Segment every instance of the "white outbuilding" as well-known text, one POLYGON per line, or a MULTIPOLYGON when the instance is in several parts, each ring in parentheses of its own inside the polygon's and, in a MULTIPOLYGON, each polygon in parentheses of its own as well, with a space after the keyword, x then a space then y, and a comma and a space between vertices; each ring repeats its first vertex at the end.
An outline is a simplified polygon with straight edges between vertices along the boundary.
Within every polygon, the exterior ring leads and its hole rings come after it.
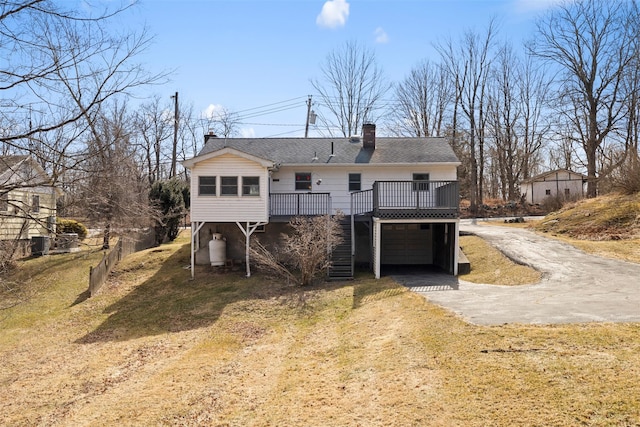
POLYGON ((561 197, 566 200, 575 200, 585 197, 585 187, 587 180, 587 176, 565 169, 558 169, 552 171, 546 172, 525 180, 520 183, 520 191, 525 201, 532 204, 538 204, 543 203, 545 199, 561 197))

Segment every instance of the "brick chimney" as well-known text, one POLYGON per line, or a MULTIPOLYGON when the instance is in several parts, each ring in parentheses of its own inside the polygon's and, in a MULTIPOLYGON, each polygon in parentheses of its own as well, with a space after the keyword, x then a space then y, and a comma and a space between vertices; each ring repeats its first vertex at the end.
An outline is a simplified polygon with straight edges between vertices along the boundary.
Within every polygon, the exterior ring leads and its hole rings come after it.
POLYGON ((362 128, 363 148, 368 149, 375 150, 375 131, 376 125, 371 123, 365 123, 362 128))
POLYGON ((217 135, 214 133, 215 132, 211 130, 207 133, 209 134, 205 134, 204 139, 205 144, 207 143, 210 138, 217 138, 217 135))

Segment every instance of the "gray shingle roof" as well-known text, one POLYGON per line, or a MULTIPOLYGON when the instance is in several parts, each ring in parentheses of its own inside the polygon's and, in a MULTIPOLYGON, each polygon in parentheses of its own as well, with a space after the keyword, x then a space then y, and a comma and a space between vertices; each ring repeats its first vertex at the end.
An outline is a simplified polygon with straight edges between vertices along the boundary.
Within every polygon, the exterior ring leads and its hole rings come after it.
POLYGON ((547 171, 527 179, 521 181, 521 185, 522 184, 539 181, 543 181, 547 176, 550 176, 560 172, 564 172, 568 173, 572 175, 577 175, 584 179, 588 179, 588 176, 584 175, 583 174, 566 169, 555 169, 557 170, 547 171))
POLYGON ((362 141, 354 142, 347 138, 210 138, 198 156, 206 155, 227 147, 279 164, 310 164, 314 163, 339 164, 390 164, 413 163, 455 163, 459 162, 450 145, 447 138, 434 137, 424 138, 402 138, 376 137, 376 150, 362 149, 362 141), (334 156, 332 157, 332 144, 334 156))
POLYGON ((29 157, 25 155, 10 155, 8 156, 0 156, 0 174, 2 174, 9 170, 13 170, 17 165, 29 157))

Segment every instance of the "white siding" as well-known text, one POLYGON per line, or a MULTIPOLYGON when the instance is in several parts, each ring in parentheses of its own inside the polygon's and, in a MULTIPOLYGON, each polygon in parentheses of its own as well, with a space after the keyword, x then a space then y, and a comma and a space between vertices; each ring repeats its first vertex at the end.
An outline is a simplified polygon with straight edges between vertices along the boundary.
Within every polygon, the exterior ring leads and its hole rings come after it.
POLYGON ((10 192, 8 196, 8 206, 6 211, 0 211, 0 240, 29 239, 35 236, 49 235, 52 230, 48 230, 49 220, 52 216, 54 224, 56 212, 55 208, 56 202, 55 192, 54 188, 39 187, 33 188, 21 189, 10 192), (39 196, 39 212, 32 212, 32 197, 35 195, 39 196))
POLYGON ((414 173, 429 173, 429 180, 457 180, 457 169, 455 165, 436 165, 430 166, 410 165, 406 166, 378 165, 373 166, 363 165, 344 166, 308 165, 299 167, 289 166, 283 166, 279 171, 272 173, 271 188, 272 193, 305 193, 305 191, 295 191, 295 172, 312 172, 312 193, 331 193, 333 211, 341 210, 346 214, 350 214, 350 193, 348 189, 348 173, 361 173, 361 190, 371 189, 375 181, 412 181, 414 173))
POLYGON ((584 191, 582 179, 582 175, 569 172, 570 171, 560 171, 545 176, 536 181, 521 184, 521 193, 524 194, 527 202, 536 204, 543 203, 547 197, 563 197, 570 199, 582 198, 584 195, 584 191), (568 189, 568 195, 565 193, 568 189))
POLYGON ((268 210, 269 178, 267 169, 258 163, 230 154, 226 154, 197 163, 191 170, 191 221, 226 222, 268 221, 268 210), (220 196, 220 180, 221 176, 233 176, 238 177, 238 193, 242 194, 242 177, 255 176, 260 177, 260 196, 220 196), (198 185, 200 176, 217 176, 217 196, 199 196, 198 185))

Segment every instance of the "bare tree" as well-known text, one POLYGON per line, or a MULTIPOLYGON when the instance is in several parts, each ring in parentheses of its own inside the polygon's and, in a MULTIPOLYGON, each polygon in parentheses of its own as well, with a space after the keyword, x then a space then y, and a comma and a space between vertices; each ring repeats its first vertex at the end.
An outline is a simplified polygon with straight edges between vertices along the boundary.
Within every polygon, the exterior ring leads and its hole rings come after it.
MULTIPOLYGON (((518 183, 522 180, 530 177, 535 166, 539 164, 544 135, 548 133, 550 127, 543 115, 546 94, 548 93, 548 82, 540 72, 532 67, 530 59, 523 60, 515 52, 510 44, 505 43, 499 51, 495 60, 487 98, 488 126, 494 146, 491 150, 491 158, 492 173, 497 174, 491 182, 500 189, 499 194, 506 200, 518 200, 520 196, 518 183)), ((498 195, 494 186, 493 196, 498 195)))
POLYGON ((21 149, 28 148, 20 144, 30 136, 60 128, 77 121, 111 97, 139 86, 157 81, 163 76, 148 74, 132 59, 149 45, 150 39, 146 32, 117 35, 107 32, 109 27, 119 14, 129 8, 132 3, 125 2, 115 7, 108 5, 102 13, 94 9, 84 15, 78 11, 66 10, 57 2, 49 0, 21 0, 1 3, 0 8, 0 56, 4 59, 0 68, 0 91, 4 104, 2 120, 6 123, 23 122, 22 126, 3 127, 5 131, 0 140, 4 144, 13 145, 21 149), (39 116, 38 121, 29 120, 32 126, 24 126, 28 114, 39 116))
POLYGON ((179 124, 179 157, 181 161, 183 161, 196 155, 203 146, 204 137, 203 136, 209 129, 202 129, 200 117, 194 112, 194 108, 192 103, 186 104, 182 102, 180 116, 182 119, 179 124))
MULTIPOLYGON (((501 196, 506 200, 515 200, 519 198, 516 189, 520 176, 518 156, 519 156, 517 126, 522 114, 521 107, 518 102, 516 92, 517 57, 510 45, 504 45, 497 54, 492 76, 492 83, 488 92, 487 115, 494 145, 491 151, 493 155, 492 172, 498 175, 493 181, 500 189, 501 196)), ((492 195, 495 197, 498 194, 494 191, 492 195)))
POLYGON ((168 144, 169 146, 173 132, 173 118, 169 110, 168 102, 162 103, 160 96, 154 96, 150 101, 140 106, 134 115, 134 136, 139 142, 147 172, 148 181, 150 185, 157 181, 167 178, 163 172, 163 164, 167 159, 168 144))
POLYGON ((228 138, 238 136, 238 130, 239 120, 238 115, 225 107, 221 107, 215 109, 208 114, 204 114, 201 118, 201 127, 208 132, 212 132, 221 137, 228 138))
POLYGON ((451 41, 436 46, 442 58, 443 63, 451 79, 455 84, 454 122, 457 128, 453 130, 458 133, 459 119, 458 111, 462 112, 462 118, 466 120, 465 129, 468 136, 469 163, 469 185, 470 209, 472 213, 477 213, 478 205, 482 203, 482 187, 484 160, 484 123, 486 119, 484 102, 491 62, 491 58, 496 31, 495 22, 491 20, 485 32, 480 34, 470 30, 465 33, 457 46, 451 41))
POLYGON ((598 150, 616 127, 624 114, 623 102, 625 95, 622 85, 625 73, 637 54, 633 40, 636 35, 632 23, 637 20, 635 8, 629 2, 622 0, 586 0, 561 3, 537 22, 537 34, 529 48, 534 55, 560 68, 558 112, 566 117, 571 126, 571 137, 582 146, 585 155, 588 178, 587 196, 592 197, 597 195, 598 162, 598 150))
POLYGON ((83 179, 78 182, 79 191, 77 195, 89 220, 99 224, 103 227, 103 248, 109 248, 111 234, 114 228, 126 228, 149 225, 151 213, 149 206, 149 186, 147 178, 136 161, 135 145, 130 142, 132 123, 125 104, 113 103, 108 110, 104 104, 101 112, 90 125, 91 132, 87 141, 86 157, 83 163, 84 171, 83 179))
POLYGON ((541 172, 539 169, 542 163, 542 152, 545 146, 545 142, 556 123, 554 118, 549 115, 549 108, 550 80, 544 70, 536 66, 531 57, 527 56, 521 65, 519 77, 517 78, 518 98, 522 106, 522 119, 518 129, 522 139, 522 149, 523 153, 521 171, 522 179, 527 179, 541 172))
POLYGON ((322 75, 321 79, 312 79, 311 84, 318 91, 321 105, 327 108, 329 112, 326 116, 320 110, 318 117, 328 132, 333 136, 334 130, 346 137, 359 133, 364 122, 375 122, 382 107, 382 99, 391 87, 386 81, 382 69, 378 66, 374 52, 355 42, 347 42, 342 46, 332 51, 321 65, 320 70, 322 75))
POLYGON ((392 112, 391 132, 398 135, 410 135, 418 137, 427 136, 440 136, 444 133, 446 113, 453 101, 453 87, 448 75, 442 66, 428 61, 424 61, 410 71, 406 78, 395 86, 395 101, 398 105, 392 112))

